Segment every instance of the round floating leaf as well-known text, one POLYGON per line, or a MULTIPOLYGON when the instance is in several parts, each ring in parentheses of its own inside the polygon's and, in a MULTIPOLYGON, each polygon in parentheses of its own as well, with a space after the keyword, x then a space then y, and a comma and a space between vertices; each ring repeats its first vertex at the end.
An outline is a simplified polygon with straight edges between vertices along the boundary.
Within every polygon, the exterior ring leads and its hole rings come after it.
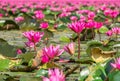
POLYGON ((61 30, 62 31, 66 29, 67 27, 63 24, 59 24, 57 28, 57 30, 61 30))
POLYGON ((13 46, 8 44, 7 41, 3 40, 5 39, 0 39, 0 54, 2 54, 4 56, 11 57, 15 57, 17 53, 16 54, 17 47, 13 46))
POLYGON ((109 79, 109 81, 119 81, 120 79, 120 71, 114 71, 110 73, 108 77, 109 79))
POLYGON ((48 71, 43 69, 41 69, 36 72, 36 77, 47 76, 48 76, 48 71))
POLYGON ((108 28, 104 26, 102 26, 99 30, 100 33, 106 33, 108 30, 108 28))
POLYGON ((22 62, 26 62, 26 63, 30 62, 30 60, 34 57, 34 53, 30 52, 27 53, 18 55, 17 58, 21 58, 22 60, 22 62))
POLYGON ((10 61, 9 59, 3 59, 1 60, 0 61, 0 71, 2 71, 8 69, 10 61))
POLYGON ((70 39, 67 37, 66 36, 62 36, 60 39, 61 42, 70 42, 70 39))
POLYGON ((42 79, 40 78, 27 76, 22 76, 24 77, 20 77, 20 81, 42 81, 42 79))

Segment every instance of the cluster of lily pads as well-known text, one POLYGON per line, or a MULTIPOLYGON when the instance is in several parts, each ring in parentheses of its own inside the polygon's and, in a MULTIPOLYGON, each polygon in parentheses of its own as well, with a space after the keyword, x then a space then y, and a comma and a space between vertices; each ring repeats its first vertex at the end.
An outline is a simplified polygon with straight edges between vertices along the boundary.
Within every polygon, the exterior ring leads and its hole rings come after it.
MULTIPOLYGON (((79 2, 66 2, 62 3, 54 1, 49 2, 31 2, 27 3, 21 2, 16 4, 12 3, 0 2, 0 27, 1 31, 8 30, 17 29, 17 31, 21 31, 23 36, 26 40, 23 47, 20 48, 18 47, 15 49, 16 53, 15 57, 1 56, 0 59, 0 66, 1 76, 0 81, 25 81, 29 80, 38 81, 67 81, 70 77, 75 71, 75 70, 79 69, 79 72, 77 73, 78 77, 75 77, 75 80, 80 81, 119 81, 120 77, 119 78, 120 72, 120 59, 119 57, 120 53, 119 48, 120 50, 120 6, 115 3, 111 3, 107 4, 102 2, 97 3, 79 2), (64 33, 68 32, 71 34, 68 36, 61 36, 60 43, 54 43, 50 40, 54 38, 55 32, 64 33), (17 75, 8 72, 29 72, 32 74, 24 74, 27 76, 17 75), (73 67, 67 67, 68 63, 77 64, 73 67), (82 45, 86 45, 83 55, 82 50, 82 45), (67 58, 63 57, 67 54, 67 58), (11 24, 9 20, 13 21, 11 24), (89 57, 87 58, 83 56, 89 57), (31 78, 29 79, 25 77, 31 78)), ((1 47, 8 45, 3 39, 0 42, 1 47)), ((0 50, 0 53, 4 53, 2 50, 0 50)))

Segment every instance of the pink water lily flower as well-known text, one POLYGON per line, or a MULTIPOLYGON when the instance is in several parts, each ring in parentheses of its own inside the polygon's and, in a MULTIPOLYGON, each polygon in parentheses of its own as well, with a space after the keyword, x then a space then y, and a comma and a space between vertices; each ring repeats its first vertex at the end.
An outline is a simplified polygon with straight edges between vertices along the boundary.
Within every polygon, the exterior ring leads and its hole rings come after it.
POLYGON ((88 14, 88 18, 89 20, 93 20, 95 16, 95 13, 93 12, 89 12, 88 14))
POLYGON ((49 61, 54 59, 54 57, 60 56, 64 51, 62 48, 61 50, 59 45, 57 46, 50 45, 49 47, 44 47, 42 50, 42 58, 41 56, 42 61, 41 59, 42 63, 46 63, 49 62, 49 61))
POLYGON ((85 27, 90 29, 94 27, 95 26, 95 22, 93 21, 88 21, 90 22, 86 22, 85 27))
POLYGON ((80 34, 83 30, 85 27, 85 22, 81 22, 77 21, 79 22, 73 22, 69 24, 68 23, 68 28, 69 28, 75 32, 76 33, 80 34))
POLYGON ((20 16, 18 17, 17 18, 16 16, 15 21, 19 23, 20 22, 24 21, 24 17, 20 16))
POLYGON ((76 52, 75 51, 74 43, 71 43, 69 44, 65 46, 64 45, 64 50, 70 54, 71 55, 72 55, 76 52))
POLYGON ((115 27, 110 30, 115 34, 120 34, 120 28, 119 27, 115 27))
POLYGON ((49 25, 48 22, 43 22, 41 23, 39 28, 45 29, 48 28, 49 25))
POLYGON ((33 42, 27 41, 29 42, 25 42, 26 47, 30 47, 31 48, 35 46, 33 42))
POLYGON ((107 37, 108 36, 112 36, 113 34, 114 33, 110 30, 106 32, 107 37))
POLYGON ((107 16, 109 16, 111 12, 111 11, 112 10, 108 9, 104 11, 104 15, 107 16))
POLYGON ((43 32, 39 32, 31 31, 26 31, 28 32, 24 32, 23 35, 25 37, 30 41, 28 42, 31 42, 35 44, 39 42, 43 36, 45 34, 43 32))
POLYGON ((75 21, 77 21, 78 18, 76 16, 72 16, 71 15, 70 20, 75 21))
POLYGON ((48 73, 49 75, 48 79, 47 77, 43 77, 43 81, 65 81, 65 76, 62 71, 57 68, 53 69, 49 69, 48 73))
POLYGON ((120 58, 117 58, 115 61, 115 63, 111 63, 112 66, 116 69, 120 70, 120 58))
POLYGON ((113 10, 110 14, 111 17, 114 18, 118 16, 119 15, 119 11, 115 10, 113 10))
POLYGON ((22 54, 22 53, 21 49, 17 49, 17 54, 22 54))
POLYGON ((101 22, 95 22, 95 28, 98 29, 102 27, 103 25, 103 23, 101 22))
POLYGON ((43 19, 45 16, 42 11, 35 11, 34 14, 35 14, 35 18, 38 19, 43 19))

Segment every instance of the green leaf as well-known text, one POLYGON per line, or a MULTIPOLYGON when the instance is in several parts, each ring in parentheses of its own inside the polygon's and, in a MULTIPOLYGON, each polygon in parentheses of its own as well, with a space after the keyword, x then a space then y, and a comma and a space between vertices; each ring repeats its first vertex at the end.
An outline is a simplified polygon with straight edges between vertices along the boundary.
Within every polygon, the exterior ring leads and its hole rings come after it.
POLYGON ((66 23, 70 22, 70 21, 69 17, 62 17, 64 18, 60 18, 58 19, 64 23, 66 23))
POLYGON ((61 67, 53 62, 50 62, 46 63, 39 67, 44 69, 53 68, 61 68, 61 67))
POLYGON ((106 33, 108 30, 108 28, 104 26, 102 26, 99 30, 100 33, 106 33))
POLYGON ((42 81, 42 79, 40 78, 27 76, 24 76, 20 78, 20 81, 42 81))
POLYGON ((52 11, 48 9, 42 12, 45 14, 50 14, 51 12, 52 11))
POLYGON ((41 69, 36 72, 36 77, 47 76, 48 76, 48 71, 43 69, 41 69))
POLYGON ((95 10, 94 6, 90 6, 89 5, 88 10, 94 11, 95 10))
POLYGON ((28 62, 33 58, 35 53, 29 52, 27 53, 18 55, 17 58, 21 58, 22 60, 22 62, 30 63, 28 62))
POLYGON ((6 40, 5 42, 5 40, 0 38, 0 54, 2 54, 4 56, 10 57, 14 57, 18 54, 16 52, 17 48, 18 47, 13 46, 8 44, 6 40))
POLYGON ((62 31, 66 29, 67 27, 63 24, 59 24, 57 28, 57 30, 61 30, 62 31))
POLYGON ((51 30, 46 29, 45 28, 44 33, 43 39, 53 37, 53 32, 49 31, 51 30))
POLYGON ((119 81, 120 79, 120 71, 114 71, 112 72, 108 75, 109 81, 119 81))
POLYGON ((63 42, 68 42, 66 43, 70 42, 70 39, 67 37, 65 36, 61 36, 63 37, 60 37, 60 41, 63 42))
POLYGON ((5 81, 5 79, 9 76, 4 75, 0 75, 0 81, 5 81))
POLYGON ((9 67, 10 60, 8 59, 1 59, 0 62, 0 71, 2 71, 8 69, 9 67))

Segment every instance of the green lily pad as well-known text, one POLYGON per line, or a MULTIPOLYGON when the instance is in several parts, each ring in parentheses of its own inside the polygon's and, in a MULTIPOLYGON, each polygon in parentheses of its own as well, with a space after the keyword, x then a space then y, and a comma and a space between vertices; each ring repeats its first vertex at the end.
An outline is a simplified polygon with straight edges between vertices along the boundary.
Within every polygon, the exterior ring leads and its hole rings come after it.
POLYGON ((108 30, 108 28, 104 26, 102 26, 99 30, 100 33, 106 33, 108 30))

